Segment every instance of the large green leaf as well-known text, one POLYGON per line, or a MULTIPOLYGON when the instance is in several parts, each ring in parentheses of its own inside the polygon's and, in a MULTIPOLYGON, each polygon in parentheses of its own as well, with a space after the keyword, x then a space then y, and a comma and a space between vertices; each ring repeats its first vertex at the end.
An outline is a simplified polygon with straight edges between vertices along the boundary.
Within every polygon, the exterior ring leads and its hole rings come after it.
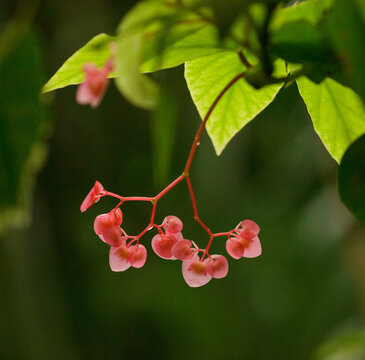
POLYGON ((363 104, 359 96, 350 89, 329 78, 327 78, 319 84, 316 84, 302 76, 297 82, 300 93, 306 105, 313 122, 314 128, 320 137, 324 145, 334 159, 339 163, 344 153, 351 143, 360 136, 365 133, 365 113, 363 104))
MULTIPOLYGON (((85 77, 83 70, 83 64, 90 62, 102 68, 103 66, 110 55, 110 43, 115 40, 115 38, 106 34, 99 34, 91 39, 91 40, 70 57, 43 87, 43 93, 51 91, 71 85, 75 85, 81 83, 85 77)), ((111 73, 109 77, 115 77, 111 73)))
MULTIPOLYGON (((255 89, 243 78, 239 78, 224 94, 220 99, 213 111, 207 123, 207 131, 212 140, 215 149, 218 155, 222 152, 225 147, 235 134, 240 130, 269 104, 274 99, 282 84, 270 85, 260 89, 255 89)), ((185 66, 185 77, 192 97, 201 117, 204 118, 210 108, 217 98, 231 81, 246 69, 240 60, 238 54, 232 51, 223 52, 200 58, 187 62, 185 66)))
POLYGON ((0 77, 1 81, 0 92, 0 231, 4 230, 6 225, 26 225, 28 218, 28 211, 31 190, 33 186, 34 176, 43 162, 46 152, 44 140, 49 131, 48 124, 43 107, 40 102, 39 95, 44 75, 41 65, 39 43, 32 37, 26 36, 18 45, 0 64, 0 77))
POLYGON ((343 202, 360 221, 365 225, 365 135, 356 140, 348 149, 343 157, 339 168, 338 179, 338 186, 340 195, 343 202))
POLYGON ((331 8, 332 4, 332 0, 308 0, 297 5, 281 9, 277 11, 270 25, 271 49, 279 56, 288 61, 301 63, 306 62, 312 62, 325 61, 331 54, 331 48, 325 33, 321 27, 321 20, 331 8))

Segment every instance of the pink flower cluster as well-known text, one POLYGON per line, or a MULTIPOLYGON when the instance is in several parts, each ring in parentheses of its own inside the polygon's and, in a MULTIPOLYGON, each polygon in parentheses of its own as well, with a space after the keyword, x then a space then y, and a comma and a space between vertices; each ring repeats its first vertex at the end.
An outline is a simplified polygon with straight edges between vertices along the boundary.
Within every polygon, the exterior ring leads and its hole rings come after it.
MULTIPOLYGON (((109 260, 110 266, 113 271, 123 271, 127 269, 131 266, 138 268, 142 267, 145 263, 147 255, 146 248, 140 244, 129 246, 132 244, 127 245, 127 237, 123 235, 123 231, 121 227, 123 219, 123 215, 120 208, 115 208, 111 212, 103 214, 97 216, 94 222, 94 230, 101 240, 111 246, 110 247, 109 260)), ((84 200, 80 208, 81 212, 84 212, 96 202, 104 195, 104 187, 97 181, 84 200)))
POLYGON ((182 266, 182 273, 185 280, 190 287, 199 287, 209 282, 213 277, 218 279, 226 276, 228 272, 228 260, 222 255, 214 255, 210 256, 204 260, 198 256, 199 251, 205 251, 200 249, 191 241, 183 238, 181 231, 183 227, 183 223, 175 216, 167 216, 164 220, 162 225, 165 232, 154 236, 151 244, 154 251, 157 255, 164 259, 175 260, 179 260, 183 261, 182 266))
MULTIPOLYGON (((208 251, 214 237, 227 235, 226 247, 228 254, 237 259, 244 257, 255 257, 261 255, 261 246, 258 234, 260 230, 257 224, 250 220, 243 220, 232 232, 212 234, 206 249, 200 249, 194 242, 184 238, 182 234, 183 224, 179 218, 171 215, 166 217, 161 225, 153 224, 159 233, 153 237, 151 244, 153 250, 160 258, 171 260, 182 260, 182 276, 190 287, 199 287, 208 283, 212 278, 221 279, 227 275, 229 266, 225 256, 216 254, 211 256, 208 251)), ((145 264, 147 256, 146 248, 139 243, 141 235, 129 237, 121 227, 123 220, 123 215, 119 206, 123 203, 123 199, 118 206, 108 213, 97 216, 94 222, 94 230, 101 240, 110 246, 109 261, 111 270, 118 272, 127 270, 129 267, 140 268, 145 264)), ((103 196, 113 194, 106 191, 100 183, 96 182, 94 186, 87 195, 80 208, 83 213, 103 196)))

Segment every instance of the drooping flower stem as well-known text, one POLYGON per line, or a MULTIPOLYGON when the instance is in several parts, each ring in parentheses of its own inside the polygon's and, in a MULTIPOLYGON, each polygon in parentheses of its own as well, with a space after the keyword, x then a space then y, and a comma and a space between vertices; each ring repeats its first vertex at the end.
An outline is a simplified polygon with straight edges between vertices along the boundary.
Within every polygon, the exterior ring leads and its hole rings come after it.
POLYGON ((207 246, 204 250, 200 250, 203 252, 202 261, 207 254, 209 257, 209 248, 214 238, 220 236, 230 236, 234 230, 228 232, 214 233, 207 226, 200 218, 196 200, 190 176, 190 171, 194 157, 202 135, 206 126, 206 124, 214 110, 223 96, 238 80, 244 77, 245 73, 244 71, 233 78, 222 90, 217 96, 211 105, 197 131, 192 145, 182 174, 175 179, 160 192, 156 196, 152 197, 135 196, 131 197, 124 197, 105 190, 103 191, 102 196, 111 196, 119 199, 120 201, 113 211, 116 211, 124 202, 131 201, 135 201, 152 202, 152 210, 150 220, 147 226, 137 235, 133 237, 129 236, 127 237, 135 239, 130 244, 135 241, 139 244, 139 239, 147 232, 154 227, 158 229, 161 233, 161 227, 155 223, 156 210, 158 201, 185 178, 194 213, 194 218, 207 233, 209 236, 209 241, 207 246))
POLYGON ((215 99, 208 110, 195 136, 193 144, 189 153, 187 161, 184 170, 183 174, 186 180, 187 185, 189 192, 193 208, 194 214, 194 218, 202 227, 206 231, 210 237, 210 239, 205 252, 202 257, 202 260, 208 251, 213 239, 215 236, 211 231, 204 223, 200 218, 197 205, 196 200, 191 181, 190 176, 190 169, 198 146, 202 135, 208 121, 213 111, 225 93, 240 79, 244 77, 245 73, 246 72, 242 72, 232 79, 222 90, 215 99))

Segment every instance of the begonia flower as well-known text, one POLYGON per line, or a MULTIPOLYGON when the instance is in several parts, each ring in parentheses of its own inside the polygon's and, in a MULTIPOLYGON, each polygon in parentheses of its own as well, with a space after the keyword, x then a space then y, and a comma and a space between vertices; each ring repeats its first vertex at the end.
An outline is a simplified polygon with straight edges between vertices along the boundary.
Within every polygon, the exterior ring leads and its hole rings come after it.
POLYGON ((250 258, 259 256, 262 252, 260 240, 257 236, 260 230, 259 226, 254 222, 250 220, 243 220, 240 224, 236 231, 236 236, 233 238, 227 240, 226 245, 226 249, 229 255, 235 259, 239 259, 243 257, 250 258))
POLYGON ((187 284, 191 287, 199 287, 204 285, 210 281, 212 277, 207 270, 207 258, 201 263, 199 256, 196 254, 190 259, 182 262, 182 271, 183 277, 187 284))

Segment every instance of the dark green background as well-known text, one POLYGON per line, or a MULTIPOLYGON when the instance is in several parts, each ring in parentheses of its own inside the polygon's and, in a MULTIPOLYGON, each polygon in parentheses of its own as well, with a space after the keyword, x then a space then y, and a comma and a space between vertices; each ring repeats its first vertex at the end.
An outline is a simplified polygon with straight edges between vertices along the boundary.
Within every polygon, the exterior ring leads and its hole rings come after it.
MULTIPOLYGON (((253 219, 261 226, 262 256, 256 259, 229 260, 231 268, 226 279, 212 281, 202 288, 190 289, 181 276, 181 263, 161 260, 153 252, 149 244, 152 234, 148 233, 143 240, 148 250, 147 264, 141 269, 130 269, 123 273, 111 273, 108 263, 108 248, 92 231, 95 216, 112 208, 116 202, 105 198, 83 215, 78 207, 96 179, 109 190, 124 195, 154 195, 161 189, 154 185, 152 127, 151 114, 128 105, 112 83, 101 106, 95 110, 75 104, 75 86, 57 91, 55 96, 42 99, 49 101, 48 111, 53 128, 47 160, 37 178, 33 199, 31 225, 21 230, 7 229, 0 239, 0 359, 264 359, 307 359, 326 339, 349 328, 361 326, 365 305, 364 230, 340 202, 336 187, 336 165, 324 148, 314 130, 295 85, 281 91, 274 103, 235 137, 221 156, 217 159, 208 136, 204 135, 191 171, 201 215, 214 232, 228 230, 245 218, 253 219)), ((52 75, 67 57, 99 32, 112 34, 120 19, 134 2, 130 1, 58 1, 41 2, 33 27, 41 47, 46 77, 52 75)), ((178 105, 177 129, 168 181, 180 174, 200 120, 183 79, 183 68, 179 67, 159 75, 178 105)), ((184 236, 203 246, 209 239, 193 221, 191 206, 185 185, 181 184, 159 203, 157 221, 172 213, 184 221, 184 236)), ((124 212, 124 227, 130 233, 137 233, 148 221, 150 207, 145 204, 126 204, 124 212)), ((5 2, 1 14, 2 27, 13 14, 14 4, 5 2)), ((213 252, 224 253, 224 239, 216 239, 213 245, 213 252)), ((14 82, 27 84, 24 79, 15 77, 14 82)), ((28 60, 24 57, 22 66, 27 69, 28 60)), ((9 160, 14 154, 5 154, 9 160)))

